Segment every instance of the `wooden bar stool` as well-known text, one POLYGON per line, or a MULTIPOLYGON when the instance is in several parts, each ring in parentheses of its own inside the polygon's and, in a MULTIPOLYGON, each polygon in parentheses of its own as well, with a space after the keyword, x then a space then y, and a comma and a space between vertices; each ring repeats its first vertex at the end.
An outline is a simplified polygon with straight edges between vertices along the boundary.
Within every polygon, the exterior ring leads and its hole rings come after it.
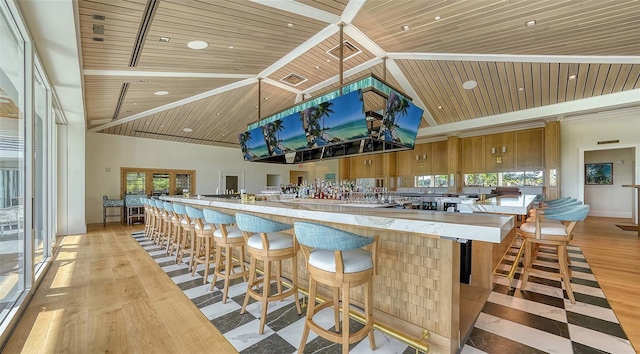
POLYGON ((568 296, 571 303, 575 303, 575 299, 570 282, 571 272, 568 263, 568 256, 567 247, 569 242, 572 238, 574 229, 577 222, 585 219, 589 213, 590 205, 578 205, 568 209, 564 212, 550 215, 538 215, 533 222, 529 222, 522 225, 519 232, 524 239, 525 254, 524 263, 524 268, 522 277, 521 290, 525 290, 529 274, 537 274, 559 276, 564 285, 568 296), (538 245, 543 245, 555 247, 557 251, 559 273, 544 271, 533 267, 534 264, 547 264, 536 259, 536 250, 538 245))
POLYGON ((174 231, 173 232, 173 241, 169 249, 169 255, 172 255, 175 250, 176 258, 175 260, 178 265, 182 259, 178 257, 182 246, 183 238, 183 232, 184 234, 183 225, 187 222, 185 221, 186 211, 186 206, 178 203, 174 203, 173 206, 174 212, 176 219, 173 224, 174 231))
POLYGON ((166 240, 167 244, 166 249, 168 249, 169 245, 172 241, 173 221, 172 219, 175 217, 172 203, 164 201, 162 203, 163 209, 162 218, 161 223, 162 221, 162 230, 161 235, 159 241, 159 247, 162 248, 164 247, 164 243, 166 240))
POLYGON ((194 233, 191 244, 192 251, 191 253, 190 266, 192 276, 195 275, 198 264, 202 264, 205 266, 203 284, 206 284, 212 259, 214 253, 213 230, 211 224, 207 223, 205 224, 204 214, 202 209, 186 206, 186 210, 187 214, 194 224, 194 233))
POLYGON ((376 273, 377 243, 378 237, 366 237, 319 224, 295 221, 294 228, 297 240, 300 244, 307 263, 307 268, 309 275, 309 298, 305 324, 298 353, 303 353, 310 329, 320 336, 330 341, 342 344, 342 353, 346 354, 349 350, 349 345, 358 341, 368 335, 371 350, 376 349, 373 331, 373 278, 376 273), (364 317, 366 321, 363 328, 351 334, 349 330, 349 323, 350 301, 349 295, 350 289, 365 284, 364 299, 364 317), (335 332, 323 328, 313 321, 313 316, 323 309, 334 306, 335 332), (318 282, 333 288, 333 301, 327 301, 318 306, 315 305, 318 282), (342 290, 342 327, 339 320, 339 308, 340 290, 342 290), (361 248, 371 245, 370 252, 361 248))
POLYGON ((148 237, 150 236, 150 232, 152 224, 152 215, 151 217, 152 212, 152 208, 150 204, 150 199, 142 196, 141 200, 144 206, 145 224, 144 234, 148 237))
POLYGON ((162 201, 155 199, 151 199, 150 203, 152 207, 152 217, 151 238, 157 245, 160 236, 162 221, 162 201))
POLYGON ((248 252, 251 257, 249 277, 244 302, 240 313, 244 315, 250 297, 262 302, 259 334, 263 334, 266 316, 269 302, 280 300, 293 295, 298 314, 302 314, 299 302, 297 279, 297 252, 299 247, 293 235, 281 231, 292 229, 292 225, 278 222, 246 213, 236 213, 236 221, 238 226, 243 232, 247 245, 248 252), (283 291, 281 277, 281 262, 285 259, 292 259, 292 286, 288 291, 283 291), (270 296, 270 281, 275 278, 279 293, 270 296), (262 261, 264 265, 264 273, 261 278, 257 278, 257 261, 262 261), (262 283, 262 294, 253 289, 258 286, 262 283), (274 262, 276 266, 276 273, 272 275, 271 267, 274 262))
POLYGON ((187 253, 189 255, 188 270, 192 271, 195 243, 195 221, 189 215, 188 208, 192 208, 188 206, 185 206, 185 214, 181 216, 183 216, 183 220, 181 221, 182 229, 181 245, 177 255, 177 263, 181 262, 187 253))
POLYGON ((215 230, 213 234, 215 242, 215 264, 213 280, 211 284, 211 290, 214 290, 217 277, 221 277, 224 281, 223 297, 222 302, 226 303, 228 293, 229 281, 236 278, 243 277, 246 282, 248 272, 244 263, 244 255, 246 242, 243 236, 243 232, 235 225, 236 221, 235 216, 226 214, 215 210, 208 209, 204 209, 204 220, 214 226, 215 230), (237 263, 233 261, 233 248, 239 248, 239 254, 237 263), (240 272, 235 272, 235 266, 240 267, 240 272))

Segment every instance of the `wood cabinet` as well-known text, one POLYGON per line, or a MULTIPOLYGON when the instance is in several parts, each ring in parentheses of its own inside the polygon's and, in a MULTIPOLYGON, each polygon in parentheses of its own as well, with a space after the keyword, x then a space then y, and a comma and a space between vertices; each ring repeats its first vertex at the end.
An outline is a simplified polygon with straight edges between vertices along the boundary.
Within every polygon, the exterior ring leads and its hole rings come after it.
POLYGON ((521 171, 528 170, 544 170, 544 128, 537 128, 528 130, 516 131, 515 134, 516 145, 515 164, 515 170, 521 171))
POLYGON ((435 175, 444 175, 448 174, 448 152, 447 141, 441 141, 437 142, 433 142, 432 145, 431 161, 432 159, 432 173, 435 175))
POLYGON ((399 151, 394 153, 396 157, 396 168, 395 170, 396 176, 400 176, 404 177, 413 175, 413 169, 415 159, 413 150, 405 150, 403 151, 399 151))
POLYGON ((486 172, 502 172, 513 171, 514 169, 515 145, 513 132, 508 132, 504 133, 498 133, 485 136, 485 152, 485 164, 484 168, 486 172))
POLYGON ((485 171, 484 166, 485 161, 484 156, 484 139, 483 135, 478 137, 462 138, 462 173, 480 173, 485 171))
POLYGON ((383 177, 384 175, 383 169, 384 165, 383 161, 382 154, 372 154, 370 155, 366 155, 353 157, 349 158, 350 162, 349 171, 350 169, 350 179, 362 178, 383 177))

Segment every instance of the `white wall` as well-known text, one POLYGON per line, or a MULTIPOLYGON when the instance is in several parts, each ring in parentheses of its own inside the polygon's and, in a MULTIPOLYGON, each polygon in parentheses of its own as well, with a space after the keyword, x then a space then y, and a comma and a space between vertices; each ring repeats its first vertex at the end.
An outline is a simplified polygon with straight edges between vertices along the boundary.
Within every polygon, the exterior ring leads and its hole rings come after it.
POLYGON ((631 209, 633 205, 633 191, 631 189, 622 187, 622 185, 632 184, 634 161, 634 148, 627 148, 623 149, 612 149, 606 150, 586 151, 584 155, 584 163, 613 163, 613 185, 584 185, 584 203, 591 205, 590 215, 597 216, 628 218, 632 218, 631 209))
MULTIPOLYGON (((640 170, 637 162, 640 158, 640 106, 630 108, 575 117, 561 121, 561 188, 562 196, 570 196, 581 200, 585 200, 584 175, 585 151, 603 150, 625 148, 636 148, 631 161, 625 162, 631 165, 635 184, 640 184, 640 170), (619 140, 619 143, 597 145, 598 141, 607 141, 609 140, 619 140)), ((632 204, 626 206, 628 213, 626 217, 636 216, 637 199, 632 204)), ((631 188, 623 188, 625 194, 636 195, 635 190, 631 188)), ((600 203, 607 203, 609 198, 600 201, 600 203)))
POLYGON ((129 167, 181 169, 196 170, 196 193, 205 194, 214 194, 219 185, 220 171, 233 171, 244 172, 245 189, 250 193, 260 192, 267 184, 267 174, 273 175, 280 174, 284 183, 289 183, 289 170, 309 171, 309 178, 323 178, 325 173, 338 173, 338 160, 322 162, 291 165, 245 162, 242 157, 240 149, 215 147, 193 144, 172 142, 97 133, 87 133, 86 154, 86 215, 87 223, 102 223, 102 195, 107 195, 111 198, 119 197, 120 189, 120 167, 129 167))

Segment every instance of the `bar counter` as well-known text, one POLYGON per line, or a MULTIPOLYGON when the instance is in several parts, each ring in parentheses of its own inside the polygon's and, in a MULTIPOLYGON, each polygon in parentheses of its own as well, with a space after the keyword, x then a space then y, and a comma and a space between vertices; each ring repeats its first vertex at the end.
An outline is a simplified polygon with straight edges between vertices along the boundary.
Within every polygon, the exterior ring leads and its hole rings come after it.
MULTIPOLYGON (((458 238, 499 244, 511 234, 514 226, 513 217, 487 214, 472 214, 338 205, 320 202, 302 203, 298 201, 268 201, 244 202, 232 199, 197 197, 185 198, 167 196, 160 199, 233 213, 241 211, 266 216, 274 220, 291 223, 297 220, 313 221, 367 236, 380 235, 378 254, 378 273, 374 281, 374 317, 377 323, 407 337, 419 340, 426 329, 431 335, 427 340, 431 353, 454 353, 458 351, 460 332, 460 248, 458 238)), ((308 285, 305 262, 301 252, 298 257, 299 284, 304 290, 308 285)), ((364 298, 359 288, 351 291, 351 297, 355 304, 361 304, 364 298)), ((282 264, 285 277, 290 275, 289 265, 282 264)), ((331 292, 319 290, 321 297, 330 298, 331 292)))

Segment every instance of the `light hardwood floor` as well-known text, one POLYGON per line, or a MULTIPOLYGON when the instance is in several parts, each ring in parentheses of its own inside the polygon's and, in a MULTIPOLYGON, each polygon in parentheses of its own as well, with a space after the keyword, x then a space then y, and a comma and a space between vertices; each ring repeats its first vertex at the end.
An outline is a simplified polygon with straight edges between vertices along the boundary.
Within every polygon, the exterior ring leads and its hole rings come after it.
MULTIPOLYGON (((129 235, 142 227, 125 227, 118 224, 112 224, 103 229, 101 225, 90 225, 87 235, 65 237, 49 271, 20 323, 2 353, 95 353, 99 352, 174 353, 231 353, 236 352, 215 328, 157 266, 147 254, 129 235)), ((636 351, 640 350, 640 302, 637 295, 640 291, 640 241, 636 233, 617 229, 616 224, 630 224, 629 219, 589 218, 578 225, 572 244, 580 246, 596 277, 636 351)))
POLYGON ((204 352, 221 353, 238 353, 231 345, 157 265, 130 235, 134 231, 142 229, 142 226, 128 227, 112 223, 104 229, 101 225, 90 225, 87 235, 65 236, 50 268, 21 321, 5 347, 3 353, 196 353, 204 352))

